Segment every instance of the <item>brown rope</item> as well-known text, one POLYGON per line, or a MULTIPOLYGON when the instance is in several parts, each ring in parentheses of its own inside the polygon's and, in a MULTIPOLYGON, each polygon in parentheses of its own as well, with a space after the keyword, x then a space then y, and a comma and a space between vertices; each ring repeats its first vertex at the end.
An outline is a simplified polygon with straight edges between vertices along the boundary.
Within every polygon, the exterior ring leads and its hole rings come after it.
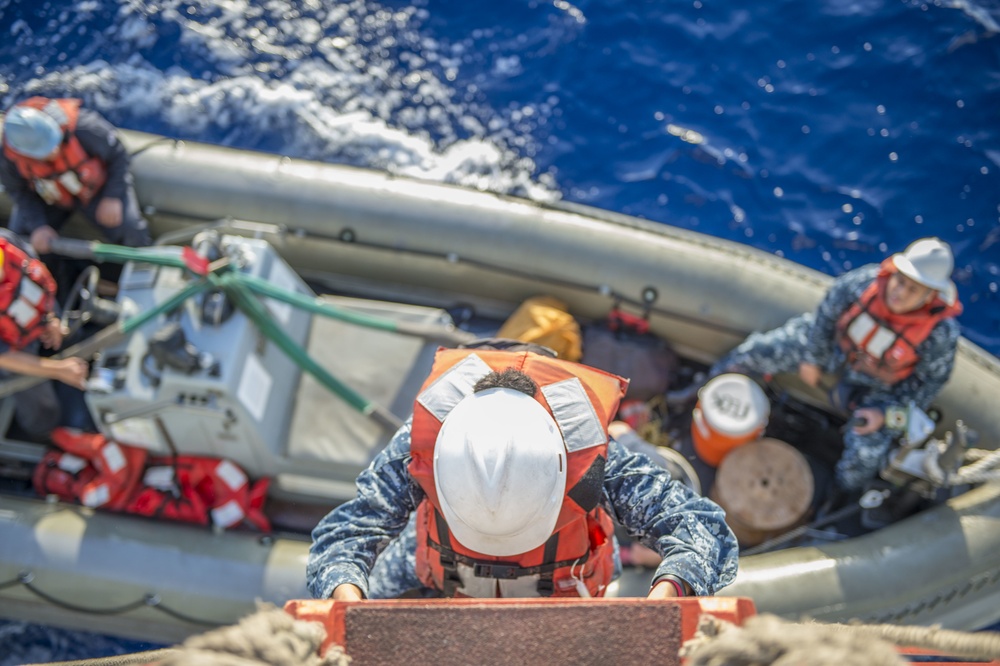
POLYGON ((351 661, 338 646, 331 647, 323 657, 319 657, 318 650, 327 633, 320 623, 296 620, 282 610, 271 607, 263 607, 260 611, 241 620, 238 624, 191 637, 160 661, 155 662, 157 666, 347 666, 351 661))
POLYGON ((686 657, 688 666, 796 666, 806 664, 813 666, 898 666, 907 664, 891 644, 871 636, 855 636, 848 633, 832 630, 825 626, 788 623, 772 615, 760 615, 749 618, 741 628, 704 614, 700 619, 696 636, 682 646, 681 656, 686 657))

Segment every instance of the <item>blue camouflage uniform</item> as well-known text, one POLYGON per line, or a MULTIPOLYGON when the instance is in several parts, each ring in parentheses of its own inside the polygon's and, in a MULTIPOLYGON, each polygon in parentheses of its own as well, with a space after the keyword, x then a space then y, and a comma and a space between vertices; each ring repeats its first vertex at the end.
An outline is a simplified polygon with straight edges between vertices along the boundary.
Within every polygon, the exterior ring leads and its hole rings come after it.
MULTIPOLYGON (((412 516, 425 494, 409 474, 411 422, 406 423, 357 480, 358 496, 330 512, 311 533, 313 539, 306 573, 309 592, 316 598, 329 598, 337 586, 347 583, 355 584, 369 598, 389 598, 422 586, 415 573, 416 532, 412 516)), ((732 581, 737 571, 738 548, 734 535, 724 521, 724 511, 713 502, 695 494, 643 454, 633 453, 613 440, 609 443, 602 504, 629 533, 664 557, 653 578, 671 574, 685 580, 697 595, 709 595, 732 581)))
MULTIPOLYGON (((709 372, 713 376, 726 372, 766 374, 797 373, 801 362, 813 364, 830 373, 841 373, 841 382, 852 389, 852 397, 858 408, 873 407, 884 411, 891 406, 906 408, 911 401, 925 411, 947 381, 952 371, 960 330, 956 321, 950 318, 940 321, 917 349, 920 359, 912 374, 891 386, 869 375, 846 367, 846 358, 837 341, 836 327, 839 317, 857 300, 879 273, 879 264, 861 266, 838 277, 815 312, 793 317, 780 327, 767 332, 751 334, 745 341, 717 362, 709 372)), ((873 433, 859 436, 849 427, 844 436, 844 453, 834 469, 837 485, 846 490, 860 489, 881 470, 892 441, 899 433, 884 427, 873 433)))
MULTIPOLYGON (((81 107, 74 133, 86 153, 103 161, 107 170, 106 183, 92 200, 78 209, 107 242, 136 247, 148 246, 152 242, 147 222, 140 210, 130 170, 130 155, 119 139, 117 130, 99 114, 81 107), (109 228, 98 224, 95 211, 104 198, 120 199, 123 205, 122 222, 118 227, 109 228)), ((14 163, 0 149, 0 183, 11 199, 12 209, 7 228, 26 238, 41 226, 47 225, 59 232, 75 210, 47 204, 37 193, 33 183, 22 176, 14 163)))

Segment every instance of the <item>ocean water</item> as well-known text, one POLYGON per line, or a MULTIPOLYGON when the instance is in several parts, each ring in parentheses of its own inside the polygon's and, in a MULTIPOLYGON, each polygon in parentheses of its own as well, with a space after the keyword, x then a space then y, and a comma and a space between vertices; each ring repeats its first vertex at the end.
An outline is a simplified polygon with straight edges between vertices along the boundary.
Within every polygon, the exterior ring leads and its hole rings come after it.
MULTIPOLYGON (((956 281, 966 309, 959 321, 967 338, 998 355, 1000 347, 1000 0, 831 0, 740 3, 723 0, 509 0, 505 2, 326 0, 0 0, 0 109, 32 94, 79 97, 119 126, 182 138, 388 170, 395 173, 546 200, 568 199, 751 244, 834 275, 901 250, 914 238, 935 234, 951 243, 956 253, 956 281)), ((78 641, 47 633, 51 660, 120 648, 96 637, 86 653, 72 652, 78 641)), ((15 623, 0 626, 0 665, 6 665, 3 648, 40 629, 15 623)))

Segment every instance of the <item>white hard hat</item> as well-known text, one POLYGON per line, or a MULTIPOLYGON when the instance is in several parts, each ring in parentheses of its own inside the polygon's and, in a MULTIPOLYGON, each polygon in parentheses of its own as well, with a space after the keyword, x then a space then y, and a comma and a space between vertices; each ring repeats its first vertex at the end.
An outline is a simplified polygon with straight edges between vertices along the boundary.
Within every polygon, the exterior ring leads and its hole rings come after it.
POLYGON ((16 106, 6 114, 3 125, 3 138, 7 145, 14 151, 29 158, 44 159, 52 155, 63 139, 63 132, 56 120, 46 113, 30 107, 16 106))
POLYGON ((957 295, 956 287, 950 278, 954 268, 954 260, 950 245, 935 237, 916 240, 904 252, 893 255, 892 260, 900 273, 920 284, 938 291, 942 299, 950 305, 954 303, 957 295))
POLYGON ((508 556, 528 552, 544 544, 553 533, 561 508, 566 486, 566 449, 556 422, 539 402, 522 392, 504 388, 486 389, 465 398, 447 416, 437 437, 434 459, 434 480, 443 516, 456 540, 470 550, 490 556, 508 556))

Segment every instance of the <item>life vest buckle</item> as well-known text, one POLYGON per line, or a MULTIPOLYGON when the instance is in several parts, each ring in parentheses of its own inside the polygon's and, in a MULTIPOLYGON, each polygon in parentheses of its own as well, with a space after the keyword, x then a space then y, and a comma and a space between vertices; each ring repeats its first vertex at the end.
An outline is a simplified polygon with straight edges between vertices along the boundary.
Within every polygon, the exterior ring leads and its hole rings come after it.
POLYGON ((473 568, 473 572, 476 577, 509 580, 518 578, 522 568, 515 564, 495 563, 476 563, 473 568))

